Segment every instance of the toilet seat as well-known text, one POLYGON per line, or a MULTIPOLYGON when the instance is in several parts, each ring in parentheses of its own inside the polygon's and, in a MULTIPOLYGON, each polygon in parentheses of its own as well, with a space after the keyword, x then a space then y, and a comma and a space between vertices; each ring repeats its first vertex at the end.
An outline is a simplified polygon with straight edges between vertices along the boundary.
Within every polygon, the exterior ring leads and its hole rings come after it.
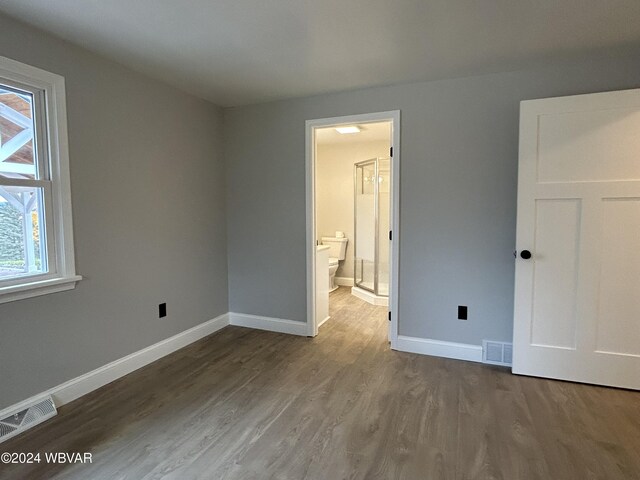
POLYGON ((339 260, 337 258, 331 257, 329 259, 329 266, 335 266, 339 264, 339 260))

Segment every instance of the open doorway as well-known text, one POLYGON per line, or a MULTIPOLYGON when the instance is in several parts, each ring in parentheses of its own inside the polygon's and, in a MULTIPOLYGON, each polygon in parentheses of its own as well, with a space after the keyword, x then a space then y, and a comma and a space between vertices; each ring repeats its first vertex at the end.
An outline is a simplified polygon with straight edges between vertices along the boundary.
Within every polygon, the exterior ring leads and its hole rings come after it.
POLYGON ((316 336, 323 322, 330 321, 329 313, 332 300, 343 302, 349 295, 389 311, 389 339, 394 349, 397 337, 398 246, 399 115, 398 111, 378 113, 307 121, 307 260, 308 336, 316 336))

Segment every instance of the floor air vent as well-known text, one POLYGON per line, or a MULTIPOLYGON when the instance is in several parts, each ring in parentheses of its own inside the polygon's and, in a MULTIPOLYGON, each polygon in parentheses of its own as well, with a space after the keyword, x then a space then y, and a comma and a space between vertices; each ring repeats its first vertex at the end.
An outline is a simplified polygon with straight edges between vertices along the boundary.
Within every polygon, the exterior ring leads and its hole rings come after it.
POLYGON ((511 343, 483 340, 483 363, 507 366, 512 366, 512 355, 513 347, 511 343))
POLYGON ((0 443, 40 423, 56 415, 57 411, 53 399, 49 396, 34 403, 29 406, 24 407, 4 415, 0 419, 0 443))

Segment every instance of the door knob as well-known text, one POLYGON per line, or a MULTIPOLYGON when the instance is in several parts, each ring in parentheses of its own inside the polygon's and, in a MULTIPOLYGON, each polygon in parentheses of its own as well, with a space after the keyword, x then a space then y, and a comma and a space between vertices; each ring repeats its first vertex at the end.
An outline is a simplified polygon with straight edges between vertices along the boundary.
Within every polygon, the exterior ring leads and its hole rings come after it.
POLYGON ((531 258, 532 256, 531 252, 528 250, 522 250, 520 254, 521 258, 527 260, 531 258))

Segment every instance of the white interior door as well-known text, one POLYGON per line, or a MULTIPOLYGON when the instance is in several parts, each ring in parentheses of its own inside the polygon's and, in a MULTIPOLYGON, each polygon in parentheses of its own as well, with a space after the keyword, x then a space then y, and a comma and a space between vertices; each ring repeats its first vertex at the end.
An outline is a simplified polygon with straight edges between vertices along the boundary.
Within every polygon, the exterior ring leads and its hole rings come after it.
POLYGON ((623 91, 526 101, 521 103, 516 269, 515 284, 513 373, 636 389, 640 389, 640 90, 623 91), (524 250, 530 251, 531 259, 522 259, 524 250))

